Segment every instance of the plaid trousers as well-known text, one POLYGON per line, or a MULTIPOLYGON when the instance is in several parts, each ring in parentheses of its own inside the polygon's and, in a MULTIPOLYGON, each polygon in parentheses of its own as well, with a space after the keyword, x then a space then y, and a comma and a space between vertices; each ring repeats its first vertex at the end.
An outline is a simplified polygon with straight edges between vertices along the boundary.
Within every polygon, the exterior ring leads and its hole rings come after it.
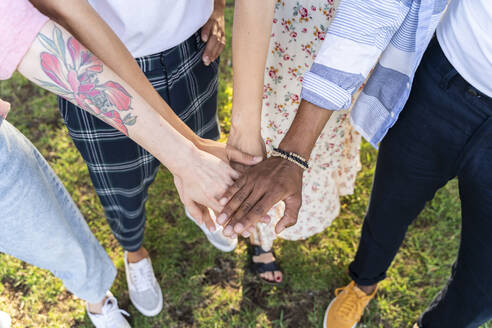
MULTIPOLYGON (((137 251, 143 243, 145 223, 145 206, 148 188, 154 180, 160 165, 159 161, 129 138, 114 128, 72 104, 62 98, 58 98, 59 107, 69 133, 87 165, 92 182, 103 206, 107 220, 115 236, 124 249, 128 251, 137 251)), ((190 128, 202 138, 217 139, 220 134, 217 113, 218 60, 207 67, 202 62, 201 57, 205 47, 198 31, 187 40, 175 47, 160 53, 135 59, 143 72, 161 96, 190 128)))

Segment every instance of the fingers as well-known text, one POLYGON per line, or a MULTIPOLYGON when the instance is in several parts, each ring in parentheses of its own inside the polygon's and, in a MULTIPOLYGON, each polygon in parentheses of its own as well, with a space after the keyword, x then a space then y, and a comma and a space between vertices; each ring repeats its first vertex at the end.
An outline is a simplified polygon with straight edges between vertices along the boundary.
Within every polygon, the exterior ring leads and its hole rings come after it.
POLYGON ((212 30, 214 23, 212 20, 210 20, 202 27, 201 32, 201 38, 204 43, 206 43, 208 40, 212 31, 212 30))
POLYGON ((271 207, 272 207, 279 201, 269 194, 259 196, 252 193, 243 203, 238 210, 234 213, 224 231, 224 235, 231 233, 241 234, 245 237, 249 236, 249 229, 251 226, 255 227, 258 222, 264 217, 271 207))
POLYGON ((233 181, 239 179, 241 177, 241 173, 233 169, 232 167, 228 166, 230 178, 231 178, 230 183, 229 182, 228 186, 232 185, 233 181))
POLYGON ((219 216, 217 220, 219 224, 224 224, 226 221, 227 214, 232 214, 232 210, 228 203, 234 196, 246 183, 246 178, 242 177, 234 182, 225 192, 220 199, 219 204, 223 206, 225 206, 223 210, 224 211, 220 211, 221 214, 219 216))
POLYGON ((241 174, 242 174, 247 171, 248 166, 246 165, 240 164, 236 162, 230 162, 230 166, 237 172, 241 174))
POLYGON ((302 202, 302 194, 297 194, 284 200, 285 204, 285 210, 284 215, 281 219, 277 224, 275 230, 278 235, 287 228, 296 224, 298 215, 302 202))
POLYGON ((207 43, 207 45, 203 55, 202 56, 202 60, 206 66, 210 65, 211 61, 210 59, 211 57, 212 48, 208 42, 212 35, 212 31, 214 26, 214 21, 210 20, 202 27, 201 34, 201 38, 204 43, 207 43))
POLYGON ((234 234, 241 234, 244 232, 246 232, 249 227, 249 219, 247 215, 251 212, 250 211, 259 199, 261 199, 261 195, 260 197, 251 193, 244 199, 242 199, 240 203, 237 195, 241 193, 240 191, 231 199, 230 203, 233 202, 234 204, 239 203, 238 209, 230 215, 230 219, 228 223, 225 227, 223 233, 226 236, 230 236, 234 234))
POLYGON ((216 37, 212 35, 209 39, 206 44, 206 47, 202 56, 202 59, 205 65, 208 66, 215 60, 214 58, 218 42, 216 37))
POLYGON ((203 223, 203 214, 202 210, 199 206, 198 204, 193 201, 187 201, 184 205, 186 209, 199 225, 203 223))
POLYGON ((220 200, 220 205, 225 205, 217 219, 217 223, 223 225, 227 222, 230 216, 239 208, 242 203, 249 195, 252 189, 251 185, 249 189, 243 188, 246 184, 246 180, 244 177, 237 180, 229 187, 220 200))
POLYGON ((259 222, 267 224, 269 224, 271 220, 271 217, 268 215, 266 215, 262 217, 259 222))
POLYGON ((218 58, 220 54, 225 48, 225 41, 224 32, 222 28, 213 20, 209 20, 206 25, 202 29, 202 41, 207 43, 202 59, 205 65, 207 66, 218 58))
POLYGON ((249 165, 254 165, 259 163, 263 160, 262 156, 254 156, 243 152, 232 146, 228 145, 226 148, 226 150, 229 161, 236 162, 240 164, 249 165))
POLYGON ((218 212, 222 211, 224 207, 220 204, 219 199, 218 201, 215 197, 211 197, 213 198, 208 199, 208 203, 203 205, 210 208, 215 211, 218 212))
POLYGON ((209 210, 208 209, 208 208, 202 206, 203 220, 203 221, 208 229, 208 230, 212 232, 216 231, 216 226, 212 218, 209 210))

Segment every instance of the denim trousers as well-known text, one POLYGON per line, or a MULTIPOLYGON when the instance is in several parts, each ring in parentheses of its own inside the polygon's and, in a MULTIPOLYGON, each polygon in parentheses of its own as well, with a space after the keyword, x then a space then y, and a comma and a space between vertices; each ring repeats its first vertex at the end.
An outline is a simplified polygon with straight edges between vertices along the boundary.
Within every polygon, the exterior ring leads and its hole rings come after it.
POLYGON ((384 279, 387 271, 403 240, 408 227, 440 188, 453 178, 458 177, 462 214, 461 237, 459 251, 448 282, 419 319, 419 326, 425 328, 443 327, 450 328, 462 328, 477 327, 492 317, 492 100, 465 81, 445 57, 436 39, 433 39, 417 71, 410 97, 396 124, 392 127, 380 145, 373 187, 369 206, 362 229, 362 234, 358 250, 349 270, 352 280, 361 285, 371 285, 384 279))
POLYGON ((68 193, 46 161, 29 140, 7 121, 3 121, 0 127, 0 251, 39 267, 49 270, 57 277, 61 279, 67 289, 78 297, 92 303, 101 301, 111 286, 116 276, 116 270, 110 258, 94 236, 68 193))

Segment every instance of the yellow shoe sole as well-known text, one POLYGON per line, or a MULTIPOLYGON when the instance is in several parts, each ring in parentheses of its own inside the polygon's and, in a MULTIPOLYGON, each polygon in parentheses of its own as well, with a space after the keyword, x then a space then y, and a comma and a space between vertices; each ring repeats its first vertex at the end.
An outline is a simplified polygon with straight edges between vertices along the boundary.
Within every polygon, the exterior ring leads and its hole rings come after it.
MULTIPOLYGON (((330 303, 325 312, 325 314, 323 324, 323 328, 338 328, 336 327, 328 327, 326 324, 326 322, 327 316, 331 306, 335 300, 334 298, 330 303)), ((352 328, 356 328, 357 327, 357 323, 355 323, 352 327, 352 328)))

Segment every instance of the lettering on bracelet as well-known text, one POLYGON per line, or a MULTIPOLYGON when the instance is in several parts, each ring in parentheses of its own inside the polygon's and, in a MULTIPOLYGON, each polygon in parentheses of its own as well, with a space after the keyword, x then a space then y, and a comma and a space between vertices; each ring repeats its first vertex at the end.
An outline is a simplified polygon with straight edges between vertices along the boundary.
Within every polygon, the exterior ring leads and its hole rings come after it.
POLYGON ((112 81, 100 82, 99 78, 104 68, 103 63, 71 36, 65 42, 61 30, 55 26, 51 38, 39 32, 37 39, 46 51, 42 52, 40 56, 41 66, 43 71, 50 80, 46 81, 37 79, 41 85, 103 120, 119 130, 128 136, 128 127, 136 124, 137 116, 131 114, 132 95, 119 83, 112 81))

